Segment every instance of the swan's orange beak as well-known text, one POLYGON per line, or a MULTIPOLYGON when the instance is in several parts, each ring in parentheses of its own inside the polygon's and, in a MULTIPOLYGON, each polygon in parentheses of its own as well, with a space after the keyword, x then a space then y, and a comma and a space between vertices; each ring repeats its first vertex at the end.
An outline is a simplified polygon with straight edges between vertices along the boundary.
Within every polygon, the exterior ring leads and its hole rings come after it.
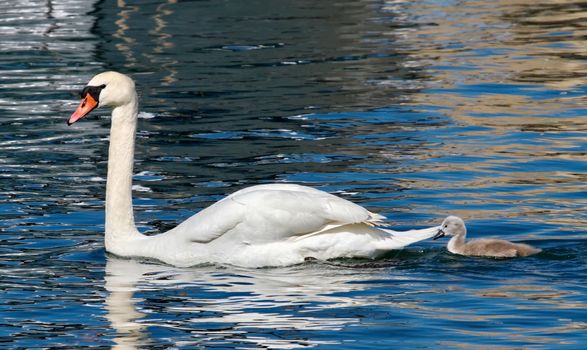
POLYGON ((88 93, 82 100, 80 104, 75 111, 71 116, 67 122, 68 125, 71 125, 85 116, 98 106, 98 102, 88 93))

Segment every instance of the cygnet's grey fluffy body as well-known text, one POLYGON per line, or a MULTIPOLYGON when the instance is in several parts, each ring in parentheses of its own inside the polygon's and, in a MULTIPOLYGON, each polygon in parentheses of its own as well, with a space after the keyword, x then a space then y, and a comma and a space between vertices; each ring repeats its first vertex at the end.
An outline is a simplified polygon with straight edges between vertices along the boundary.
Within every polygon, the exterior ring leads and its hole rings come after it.
POLYGON ((461 218, 454 216, 449 216, 442 223, 441 228, 433 239, 437 239, 447 235, 452 237, 448 243, 447 248, 451 253, 461 255, 474 256, 497 257, 501 258, 512 257, 523 257, 538 253, 542 250, 529 245, 520 243, 513 243, 508 241, 496 239, 476 239, 469 242, 465 242, 466 234, 466 227, 464 222, 461 218))

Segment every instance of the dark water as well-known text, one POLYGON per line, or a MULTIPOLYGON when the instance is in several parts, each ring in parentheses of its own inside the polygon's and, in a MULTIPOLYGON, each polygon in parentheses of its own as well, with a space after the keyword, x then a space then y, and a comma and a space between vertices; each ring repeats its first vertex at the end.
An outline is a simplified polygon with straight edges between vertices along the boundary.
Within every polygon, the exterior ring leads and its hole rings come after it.
POLYGON ((516 348, 581 349, 587 340, 586 239, 587 121, 587 6, 581 1, 162 1, 4 0, 0 2, 0 347, 16 349, 47 348, 187 349, 192 348, 307 348, 344 349, 433 348, 516 348), (250 185, 277 181, 302 183, 333 192, 388 216, 397 230, 436 225, 449 213, 464 217, 472 236, 502 238, 530 243, 543 249, 538 256, 511 260, 478 259, 447 254, 443 241, 423 242, 379 261, 345 260, 273 269, 244 269, 228 266, 210 266, 182 269, 106 257, 103 247, 103 206, 109 121, 106 111, 68 128, 64 123, 78 102, 78 92, 92 75, 111 68, 133 75, 139 87, 142 105, 136 157, 135 210, 141 231, 165 230, 228 193, 250 185))

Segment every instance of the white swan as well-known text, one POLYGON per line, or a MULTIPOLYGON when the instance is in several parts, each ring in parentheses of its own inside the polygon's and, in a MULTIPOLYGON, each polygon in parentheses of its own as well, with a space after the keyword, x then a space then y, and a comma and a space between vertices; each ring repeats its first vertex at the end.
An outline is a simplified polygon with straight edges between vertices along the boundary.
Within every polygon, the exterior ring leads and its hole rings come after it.
POLYGON ((316 189, 292 184, 271 184, 254 186, 240 190, 199 212, 168 232, 153 236, 147 236, 138 232, 134 222, 132 203, 132 176, 135 138, 138 110, 138 100, 133 80, 127 76, 116 72, 104 72, 93 77, 82 92, 82 102, 67 122, 70 126, 97 107, 108 106, 113 108, 111 124, 106 196, 105 246, 107 251, 118 256, 151 258, 176 266, 188 266, 206 263, 224 263, 252 267, 289 265, 303 262, 306 258, 327 259, 342 257, 377 257, 387 251, 401 248, 415 242, 432 237, 438 232, 439 226, 426 229, 397 232, 376 227, 384 218, 346 200, 316 189))

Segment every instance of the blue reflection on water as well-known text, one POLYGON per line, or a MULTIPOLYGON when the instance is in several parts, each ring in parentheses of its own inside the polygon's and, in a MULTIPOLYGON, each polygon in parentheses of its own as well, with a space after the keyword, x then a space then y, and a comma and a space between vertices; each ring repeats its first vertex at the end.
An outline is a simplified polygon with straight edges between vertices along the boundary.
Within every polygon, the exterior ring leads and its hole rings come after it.
POLYGON ((578 4, 445 2, 344 1, 324 2, 132 2, 56 0, 0 3, 0 53, 0 250, 1 258, 0 341, 9 348, 89 347, 142 348, 386 348, 441 347, 456 348, 521 347, 580 348, 586 339, 585 290, 585 174, 584 39, 577 25, 585 15, 578 4), (544 249, 539 255, 525 259, 502 260, 461 257, 447 253, 443 242, 424 242, 376 261, 340 260, 275 269, 248 270, 230 266, 200 266, 184 269, 106 256, 103 247, 103 200, 109 120, 100 114, 68 129, 64 122, 77 103, 78 92, 95 72, 112 68, 134 75, 143 103, 138 135, 134 189, 136 216, 140 230, 151 233, 169 229, 203 207, 245 186, 278 181, 302 183, 338 194, 388 216, 394 228, 405 229, 436 224, 448 213, 465 217, 471 237, 498 237, 530 243, 544 249))

